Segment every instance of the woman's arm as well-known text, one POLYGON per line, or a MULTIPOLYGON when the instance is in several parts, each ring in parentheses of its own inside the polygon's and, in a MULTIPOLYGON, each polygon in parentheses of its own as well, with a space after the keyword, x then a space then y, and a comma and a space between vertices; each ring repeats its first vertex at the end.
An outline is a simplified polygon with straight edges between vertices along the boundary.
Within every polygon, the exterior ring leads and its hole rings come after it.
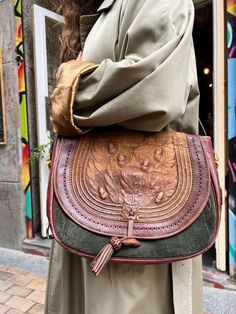
POLYGON ((133 129, 152 131, 159 131, 172 121, 183 115, 185 111, 190 91, 189 81, 189 75, 192 59, 189 57, 193 54, 192 35, 192 30, 194 18, 194 8, 191 0, 179 0, 165 1, 149 0, 141 1, 142 5, 140 9, 140 1, 134 0, 127 0, 121 25, 120 33, 123 38, 119 41, 121 61, 113 62, 108 59, 104 60, 94 72, 82 81, 76 100, 76 108, 74 118, 77 125, 84 126, 99 126, 117 124, 133 129), (138 12, 135 11, 138 2, 138 12))
POLYGON ((102 126, 117 124, 132 129, 151 131, 158 131, 177 119, 185 113, 188 102, 191 97, 191 105, 197 104, 198 92, 195 65, 192 37, 192 30, 194 18, 194 8, 191 0, 123 0, 123 14, 119 30, 118 53, 120 61, 114 62, 109 59, 104 60, 93 73, 83 77, 76 97, 74 115, 74 123, 78 126, 102 126))

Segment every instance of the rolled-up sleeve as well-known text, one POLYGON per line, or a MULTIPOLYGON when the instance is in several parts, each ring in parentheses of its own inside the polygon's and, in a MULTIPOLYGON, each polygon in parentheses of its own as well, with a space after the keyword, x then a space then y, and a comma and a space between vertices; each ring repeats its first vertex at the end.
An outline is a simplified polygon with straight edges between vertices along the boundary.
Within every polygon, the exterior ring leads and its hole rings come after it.
MULTIPOLYGON (((192 32, 194 17, 194 8, 191 0, 168 0, 163 1, 151 0, 141 1, 142 5, 136 0, 123 1, 124 11, 121 21, 118 42, 118 61, 104 59, 94 72, 83 78, 76 97, 74 113, 74 120, 77 126, 104 126, 116 124, 132 129, 148 131, 160 131, 171 122, 182 116, 185 112, 189 97, 193 94, 191 89, 199 90, 189 83, 189 77, 190 69, 193 65, 191 55, 193 55, 192 32)), ((198 98, 198 91, 194 97, 198 98)), ((195 86, 198 81, 195 79, 195 86)))

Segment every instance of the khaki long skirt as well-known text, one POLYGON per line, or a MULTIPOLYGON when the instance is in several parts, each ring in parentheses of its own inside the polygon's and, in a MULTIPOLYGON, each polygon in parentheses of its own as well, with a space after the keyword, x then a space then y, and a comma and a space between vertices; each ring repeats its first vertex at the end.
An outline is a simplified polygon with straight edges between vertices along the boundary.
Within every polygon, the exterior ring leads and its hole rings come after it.
MULTIPOLYGON (((172 274, 172 269, 171 264, 147 265, 140 265, 109 263, 98 278, 91 274, 89 265, 91 261, 80 257, 70 253, 53 241, 50 263, 45 308, 45 314, 162 314, 183 313, 190 314, 194 313, 198 314, 202 314, 201 299, 201 285, 197 284, 198 279, 195 276, 195 289, 191 293, 195 299, 189 301, 194 304, 191 310, 177 310, 174 304, 172 274)), ((185 298, 184 292, 180 285, 179 290, 181 298, 185 298)), ((176 301, 184 303, 186 302, 180 299, 176 301)))

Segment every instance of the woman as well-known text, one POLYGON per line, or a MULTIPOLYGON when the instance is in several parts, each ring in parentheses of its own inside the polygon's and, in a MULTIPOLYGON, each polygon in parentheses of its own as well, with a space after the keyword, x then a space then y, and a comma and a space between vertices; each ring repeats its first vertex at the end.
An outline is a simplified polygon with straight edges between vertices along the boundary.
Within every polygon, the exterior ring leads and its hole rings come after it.
MULTIPOLYGON (((192 40, 192 30, 194 18, 194 8, 191 0, 107 0, 103 1, 61 0, 61 11, 66 20, 65 31, 62 36, 62 65, 59 70, 58 76, 63 83, 63 73, 80 64, 81 55, 77 61, 67 62, 77 57, 79 50, 83 50, 82 60, 100 64, 94 72, 83 77, 76 97, 73 121, 63 127, 73 129, 116 124, 129 129, 148 131, 174 130, 197 134, 199 93, 198 91, 194 51, 192 40)), ((97 279, 91 274, 90 261, 71 254, 54 242, 52 249, 45 310, 45 314, 172 314, 202 314, 202 273, 200 257, 182 262, 158 265, 130 265, 109 263, 97 279)), ((55 131, 57 131, 57 122, 53 121, 55 131)))

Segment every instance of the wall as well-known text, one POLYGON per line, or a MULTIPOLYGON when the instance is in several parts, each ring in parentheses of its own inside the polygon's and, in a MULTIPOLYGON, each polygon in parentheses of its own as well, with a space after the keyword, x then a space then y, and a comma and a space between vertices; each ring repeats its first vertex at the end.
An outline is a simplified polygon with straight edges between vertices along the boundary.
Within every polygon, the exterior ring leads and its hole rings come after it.
POLYGON ((15 26, 14 9, 12 1, 6 0, 0 1, 0 30, 2 33, 3 59, 3 76, 5 88, 6 121, 7 133, 7 144, 0 147, 0 246, 15 249, 21 249, 22 245, 22 241, 25 237, 25 224, 24 201, 24 195, 22 187, 22 165, 21 150, 20 113, 19 98, 17 80, 17 71, 15 59, 15 26))
MULTIPOLYGON (((40 0, 36 1, 28 0, 23 1, 5 0, 0 0, 0 31, 2 34, 3 56, 3 74, 5 89, 6 122, 7 130, 7 144, 0 147, 0 247, 7 247, 13 249, 22 249, 23 239, 32 235, 32 226, 28 226, 29 220, 26 215, 27 199, 25 193, 29 172, 25 177, 23 173, 22 146, 22 136, 24 132, 22 126, 22 105, 20 110, 18 79, 18 69, 16 59, 16 11, 17 3, 22 2, 21 8, 23 13, 23 28, 24 50, 23 56, 25 64, 25 91, 27 104, 27 116, 23 117, 28 125, 29 145, 30 150, 37 146, 36 108, 35 99, 33 45, 32 18, 32 5, 37 4, 49 9, 53 9, 51 1, 40 0)), ((30 179, 30 187, 29 200, 32 212, 33 224, 33 235, 40 231, 40 215, 39 192, 38 163, 30 165, 31 174, 30 179)), ((26 163, 28 157, 26 155, 26 163)))

